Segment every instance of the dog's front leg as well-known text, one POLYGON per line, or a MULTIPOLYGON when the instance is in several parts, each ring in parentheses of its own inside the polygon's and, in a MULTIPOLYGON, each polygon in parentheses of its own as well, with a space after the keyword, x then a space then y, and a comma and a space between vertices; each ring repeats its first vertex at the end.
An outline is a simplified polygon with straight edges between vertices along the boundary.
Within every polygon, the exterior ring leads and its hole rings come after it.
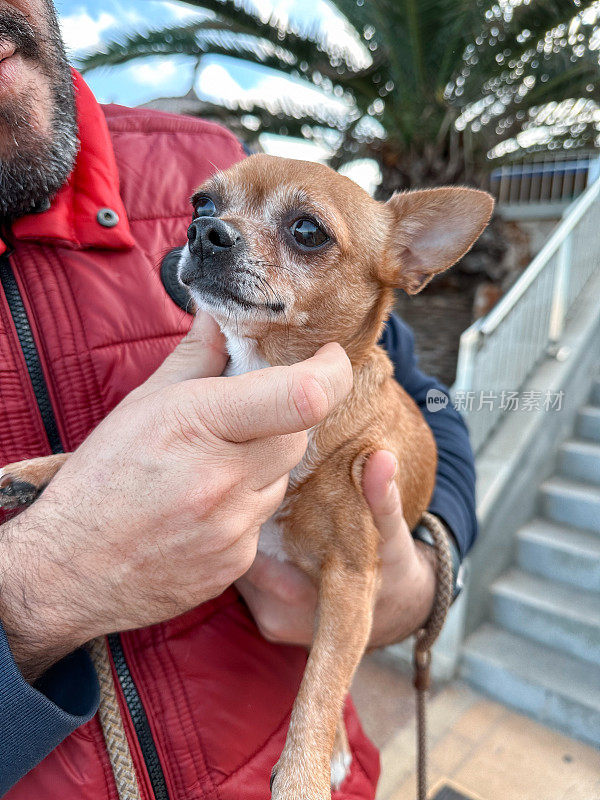
POLYGON ((273 800, 328 800, 332 777, 339 786, 345 776, 340 774, 341 765, 337 765, 336 775, 332 776, 332 758, 338 725, 343 725, 342 714, 344 704, 354 673, 368 642, 371 627, 374 599, 377 582, 377 569, 374 555, 361 569, 349 565, 341 555, 329 559, 322 567, 315 636, 299 692, 294 705, 284 750, 273 772, 271 788, 273 800))
POLYGON ((335 790, 339 790, 349 771, 352 761, 352 756, 351 752, 344 720, 343 713, 338 722, 335 737, 333 751, 331 759, 331 789, 335 790))
POLYGON ((0 469, 0 509, 10 509, 28 505, 36 499, 45 487, 63 465, 70 454, 56 454, 9 464, 0 469))

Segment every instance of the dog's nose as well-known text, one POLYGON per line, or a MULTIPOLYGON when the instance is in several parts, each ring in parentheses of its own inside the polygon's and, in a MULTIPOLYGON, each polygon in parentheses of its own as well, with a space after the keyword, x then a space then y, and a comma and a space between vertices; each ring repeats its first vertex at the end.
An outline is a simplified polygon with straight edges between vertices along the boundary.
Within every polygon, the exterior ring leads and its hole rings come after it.
POLYGON ((241 239, 241 234, 231 225, 218 218, 210 217, 199 217, 190 224, 187 233, 190 251, 203 259, 232 249, 241 239))

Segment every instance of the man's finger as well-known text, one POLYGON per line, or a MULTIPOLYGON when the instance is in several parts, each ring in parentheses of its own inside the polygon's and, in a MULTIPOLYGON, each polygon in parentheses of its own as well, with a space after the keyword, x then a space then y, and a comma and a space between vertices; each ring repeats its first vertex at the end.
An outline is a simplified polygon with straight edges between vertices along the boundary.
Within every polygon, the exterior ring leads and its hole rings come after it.
POLYGON ((242 463, 252 463, 257 466, 247 478, 250 488, 257 491, 270 484, 279 478, 290 473, 300 462, 306 450, 307 442, 307 435, 303 432, 295 434, 250 441, 237 446, 237 456, 242 463))
POLYGON ((366 462, 363 472, 362 484, 363 492, 372 512, 375 523, 383 540, 386 541, 397 535, 402 526, 407 526, 403 516, 403 511, 395 476, 398 465, 395 457, 391 452, 382 450, 372 454, 366 462))
POLYGON ((147 389, 153 390, 191 379, 207 377, 213 377, 221 375, 228 359, 228 355, 225 346, 225 340, 216 321, 204 311, 199 310, 188 333, 144 385, 147 389))
POLYGON ((217 379, 211 382, 208 392, 206 383, 198 385, 198 396, 190 400, 200 405, 203 421, 214 434, 227 441, 238 442, 304 431, 321 422, 350 391, 352 384, 352 367, 346 354, 339 344, 331 343, 321 348, 311 359, 289 366, 268 368, 240 376, 217 379))

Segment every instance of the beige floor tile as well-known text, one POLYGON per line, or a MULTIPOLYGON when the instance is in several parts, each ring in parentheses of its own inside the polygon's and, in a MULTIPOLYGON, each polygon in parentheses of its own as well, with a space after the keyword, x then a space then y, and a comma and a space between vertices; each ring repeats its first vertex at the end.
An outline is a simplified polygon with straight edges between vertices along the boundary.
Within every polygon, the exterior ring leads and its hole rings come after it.
MULTIPOLYGON (((377 793, 378 800, 389 800, 415 771, 415 743, 416 733, 414 717, 408 723, 398 729, 381 750, 381 763, 382 771, 377 793)), ((448 686, 436 696, 428 700, 427 711, 429 738, 429 746, 433 751, 441 739, 448 734, 455 722, 475 703, 480 702, 480 696, 464 685, 458 682, 448 686)))
MULTIPOLYGON (((600 800, 600 754, 592 748, 557 733, 483 697, 459 681, 442 689, 429 703, 428 714, 431 797, 436 786, 442 781, 458 788, 476 800, 600 800)), ((376 705, 369 684, 377 683, 379 689, 390 688, 390 675, 377 664, 368 664, 362 673, 364 684, 359 694, 359 706, 371 707, 366 726, 370 733, 378 733, 381 745, 382 774, 378 791, 378 800, 415 800, 414 762, 415 754, 414 718, 407 714, 406 705, 410 697, 410 683, 402 676, 393 691, 385 692, 376 705), (385 701, 403 706, 382 716, 380 710, 385 701), (378 716, 384 722, 378 727, 378 716), (398 725, 391 735, 394 722, 398 725)))
POLYGON ((452 731, 461 736, 466 740, 474 742, 480 742, 483 737, 487 736, 507 713, 506 708, 497 703, 483 699, 477 702, 460 717, 452 727, 452 731))
POLYGON ((404 781, 400 787, 395 792, 390 798, 390 800, 414 800, 416 794, 415 781, 414 776, 412 776, 404 781))
POLYGON ((432 773, 438 773, 445 776, 451 776, 472 754, 477 746, 474 742, 466 739, 462 736, 452 731, 442 737, 431 751, 430 756, 430 764, 432 773))
MULTIPOLYGON (((391 796, 390 800, 415 800, 416 794, 416 784, 415 777, 413 776, 404 781, 398 790, 391 796)), ((443 783, 443 776, 440 775, 431 771, 429 787, 434 787, 443 783)))
POLYGON ((552 731, 517 714, 508 711, 497 723, 454 776, 457 782, 478 793, 487 800, 598 800, 600 796, 600 756, 595 750, 552 731))
POLYGON ((393 738, 398 729, 411 724, 414 717, 415 701, 411 675, 409 668, 403 673, 383 660, 378 654, 374 653, 364 657, 354 678, 351 693, 366 733, 373 741, 377 747, 382 748, 393 738))

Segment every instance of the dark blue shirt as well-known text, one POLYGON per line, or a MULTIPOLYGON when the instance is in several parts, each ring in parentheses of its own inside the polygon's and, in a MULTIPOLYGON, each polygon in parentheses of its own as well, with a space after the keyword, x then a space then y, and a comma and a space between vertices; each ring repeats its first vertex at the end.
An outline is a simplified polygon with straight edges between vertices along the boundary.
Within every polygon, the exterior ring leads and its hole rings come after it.
POLYGON ((449 390, 436 379, 426 375, 419 369, 414 349, 414 337, 410 328, 396 315, 392 315, 384 332, 381 342, 393 362, 396 379, 417 403, 434 435, 438 453, 438 461, 435 487, 429 510, 443 520, 454 535, 462 559, 474 543, 478 531, 475 509, 475 470, 474 459, 465 422, 449 401, 444 407, 427 402, 428 395, 435 397, 435 392, 441 392, 449 398, 449 390))
MULTIPOLYGON (((99 696, 98 681, 90 659, 85 651, 79 650, 56 664, 33 686, 25 681, 14 662, 3 630, 0 625, 0 796, 4 793, 73 731, 96 713, 99 696)), ((462 556, 466 554, 476 537, 477 525, 475 514, 475 478, 474 461, 465 424, 449 402, 441 407, 426 402, 431 389, 447 393, 445 386, 418 370, 412 331, 399 318, 392 316, 381 340, 394 364, 396 379, 417 402, 435 436, 438 452, 438 463, 436 484, 429 510, 442 519, 453 533, 462 556)))

